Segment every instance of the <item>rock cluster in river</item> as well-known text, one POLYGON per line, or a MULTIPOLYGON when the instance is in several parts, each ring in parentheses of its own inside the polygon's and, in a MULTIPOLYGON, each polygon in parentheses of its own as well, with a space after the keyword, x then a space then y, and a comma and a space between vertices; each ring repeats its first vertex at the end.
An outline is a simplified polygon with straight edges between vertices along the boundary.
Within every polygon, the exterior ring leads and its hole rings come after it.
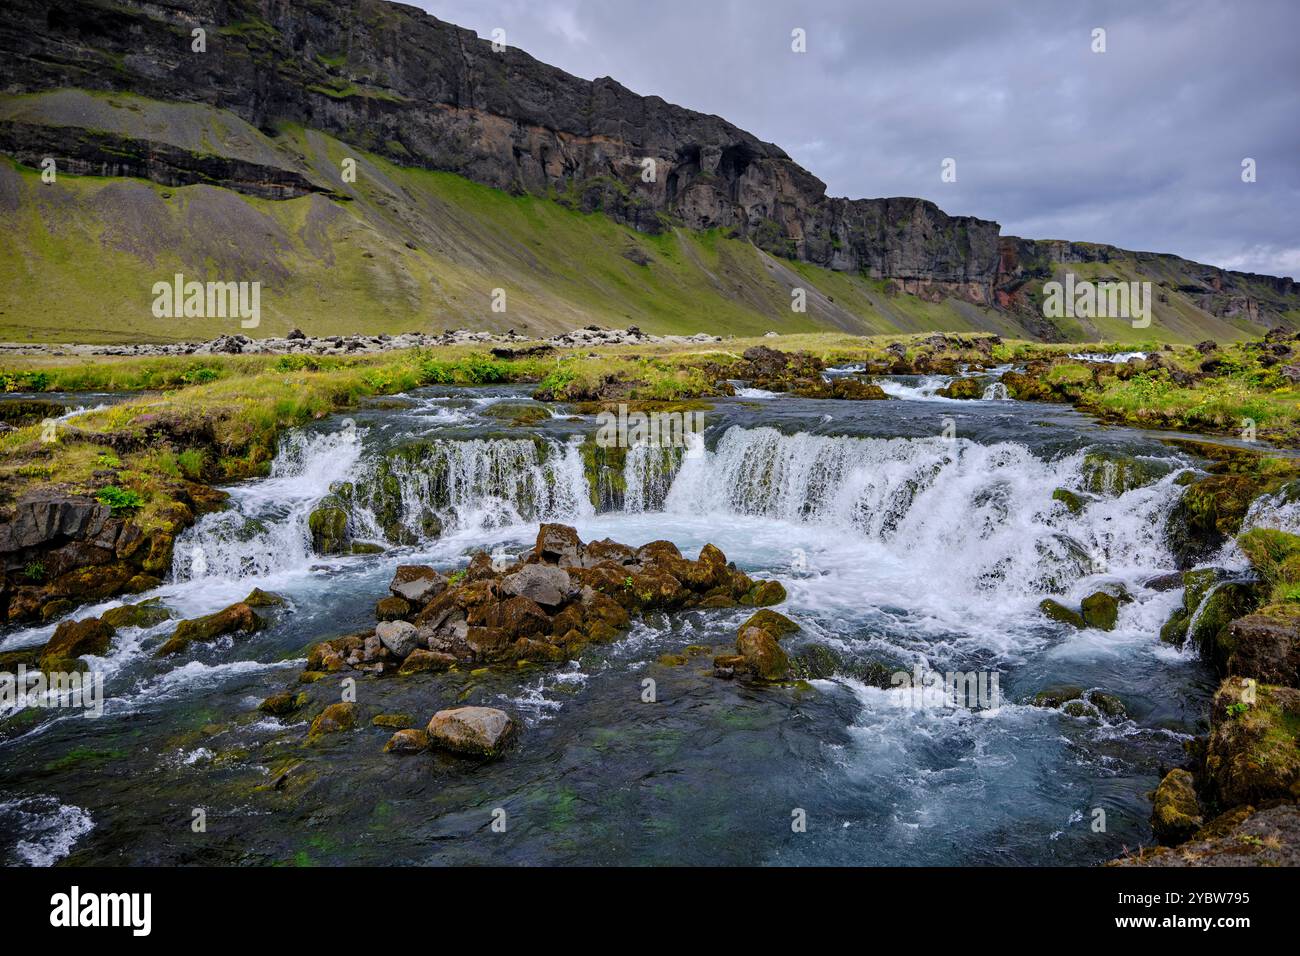
POLYGON ((629 624, 630 616, 653 610, 771 605, 785 600, 784 588, 776 581, 757 581, 735 568, 718 548, 706 544, 697 560, 686 559, 672 542, 658 541, 636 548, 608 540, 583 543, 572 527, 556 524, 541 524, 534 548, 515 563, 497 567, 485 553, 476 554, 467 567, 449 576, 427 565, 398 566, 387 596, 379 601, 377 616, 381 618, 373 632, 351 635, 314 645, 308 654, 308 671, 317 673, 352 669, 379 674, 445 670, 456 665, 477 665, 506 661, 560 661, 577 655, 587 644, 611 641, 629 624))

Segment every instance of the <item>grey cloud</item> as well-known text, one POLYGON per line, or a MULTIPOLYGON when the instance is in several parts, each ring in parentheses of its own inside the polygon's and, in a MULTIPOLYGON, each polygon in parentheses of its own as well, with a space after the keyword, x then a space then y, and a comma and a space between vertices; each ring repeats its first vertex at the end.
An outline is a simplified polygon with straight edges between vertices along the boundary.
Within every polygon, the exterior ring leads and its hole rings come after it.
POLYGON ((996 219, 1008 234, 1110 243, 1272 274, 1299 275, 1300 133, 1295 104, 1300 90, 1300 6, 1288 0, 1181 0, 979 3, 972 0, 907 0, 898 3, 663 0, 424 0, 425 10, 484 35, 501 26, 511 44, 581 77, 611 76, 631 89, 723 117, 778 145, 828 184, 830 194, 857 197, 915 195, 932 199, 948 212, 996 219), (790 31, 797 26, 807 30, 808 53, 790 52, 790 31), (1258 162, 1258 182, 1241 183, 1240 162, 1247 155, 1258 162), (957 183, 940 182, 940 162, 946 157, 957 159, 957 183), (1107 53, 1090 52, 1092 28, 1106 29, 1107 53))

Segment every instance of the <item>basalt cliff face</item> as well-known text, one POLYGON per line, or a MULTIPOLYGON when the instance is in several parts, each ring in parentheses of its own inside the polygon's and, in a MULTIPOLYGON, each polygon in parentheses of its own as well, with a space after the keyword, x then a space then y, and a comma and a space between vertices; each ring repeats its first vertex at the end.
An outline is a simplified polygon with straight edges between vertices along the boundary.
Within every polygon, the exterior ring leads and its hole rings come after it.
MULTIPOLYGON (((132 94, 175 106, 165 133, 149 122, 99 127, 78 103, 46 103, 38 116, 22 106, 0 110, 0 149, 30 167, 55 154, 71 172, 140 177, 173 186, 206 183, 269 199, 340 194, 328 175, 258 141, 285 123, 298 124, 402 165, 452 172, 493 188, 560 199, 583 211, 599 210, 647 235, 679 226, 695 230, 721 229, 778 257, 896 283, 895 289, 931 302, 952 298, 983 307, 1023 313, 1032 332, 1060 337, 1046 322, 1035 328, 1024 286, 1073 258, 1105 262, 1121 250, 1005 238, 994 221, 948 216, 933 203, 916 198, 846 199, 826 197, 824 184, 781 151, 723 120, 633 93, 609 78, 582 81, 510 47, 495 52, 490 42, 414 8, 375 0, 284 2, 280 0, 184 0, 91 2, 14 0, 0 26, 5 94, 28 94, 71 89, 132 94), (213 142, 210 136, 186 134, 185 109, 199 105, 226 111, 247 125, 213 142), (195 30, 203 30, 204 51, 193 50, 195 30)), ((1209 314, 1268 325, 1294 305, 1295 284, 1160 257, 1191 286, 1209 314)))

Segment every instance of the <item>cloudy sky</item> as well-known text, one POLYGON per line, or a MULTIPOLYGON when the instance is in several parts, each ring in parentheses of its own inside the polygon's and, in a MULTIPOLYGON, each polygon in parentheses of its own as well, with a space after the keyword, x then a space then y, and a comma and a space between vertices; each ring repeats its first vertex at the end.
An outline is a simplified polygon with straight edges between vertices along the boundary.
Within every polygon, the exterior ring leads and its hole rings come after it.
POLYGON ((488 36, 499 26, 511 45, 586 79, 609 75, 634 91, 721 116, 779 146, 827 183, 831 196, 923 196, 950 212, 997 220, 1008 234, 1105 242, 1132 249, 1168 252, 1232 268, 1300 277, 1300 4, 1294 0, 1079 0, 1075 2, 940 0, 417 0, 430 13, 488 36), (941 182, 941 163, 955 158, 957 182, 941 182), (1242 160, 1255 159, 1257 182, 1242 183, 1242 160), (791 51, 791 32, 806 31, 806 54, 791 51), (1096 28, 1105 29, 1105 53, 1091 51, 1096 28))

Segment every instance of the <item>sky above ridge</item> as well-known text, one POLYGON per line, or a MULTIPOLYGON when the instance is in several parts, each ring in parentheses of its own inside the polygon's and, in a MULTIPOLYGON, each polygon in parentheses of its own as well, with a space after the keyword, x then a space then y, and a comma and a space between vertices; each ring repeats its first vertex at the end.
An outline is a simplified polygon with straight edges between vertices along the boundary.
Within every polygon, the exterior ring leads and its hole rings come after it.
POLYGON ((909 0, 893 3, 821 0, 416 0, 416 5, 487 38, 499 27, 510 44, 584 79, 608 75, 634 91, 722 117, 781 148, 826 183, 830 196, 922 196, 949 212, 996 220, 1005 234, 1109 243, 1128 249, 1168 252, 1230 268, 1300 278, 1300 3, 1295 0, 1142 0, 1086 0, 1070 4, 1024 0, 909 0), (956 181, 941 180, 944 159, 955 160, 956 181), (1243 159, 1254 159, 1255 182, 1243 182, 1243 159), (793 51, 795 29, 804 31, 806 52, 793 51), (1105 52, 1094 52, 1096 29, 1104 30, 1105 52))

